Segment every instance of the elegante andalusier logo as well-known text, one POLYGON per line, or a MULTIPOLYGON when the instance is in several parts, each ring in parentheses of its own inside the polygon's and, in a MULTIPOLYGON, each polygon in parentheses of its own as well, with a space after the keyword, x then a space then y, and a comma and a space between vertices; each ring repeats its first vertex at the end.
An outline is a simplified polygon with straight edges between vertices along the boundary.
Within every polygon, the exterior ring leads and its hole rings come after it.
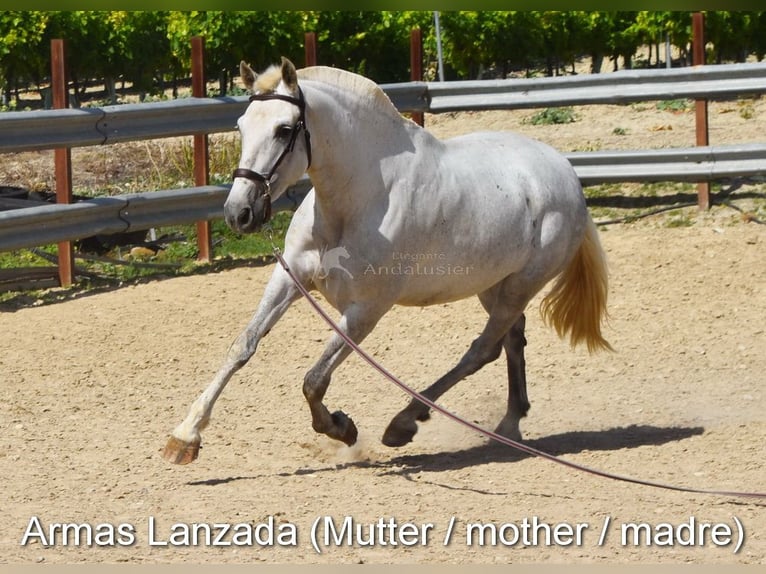
POLYGON ((350 255, 345 247, 341 246, 330 249, 326 249, 320 252, 320 260, 319 269, 317 275, 318 279, 324 279, 328 277, 331 271, 338 270, 347 275, 350 279, 354 278, 350 271, 341 263, 340 258, 349 259, 350 255))
MULTIPOLYGON (((436 276, 457 275, 468 275, 473 271, 474 267, 470 265, 463 265, 450 262, 448 256, 443 253, 425 253, 393 252, 390 259, 383 264, 375 265, 369 262, 362 266, 364 276, 436 276)), ((325 248, 320 251, 320 260, 316 278, 321 279, 327 279, 333 271, 338 271, 353 280, 354 276, 342 260, 351 260, 351 255, 344 245, 331 248, 325 248)))
POLYGON ((434 252, 394 252, 389 263, 385 265, 375 266, 369 263, 364 270, 364 275, 391 276, 430 276, 467 275, 471 273, 474 267, 470 265, 454 264, 446 254, 434 252))

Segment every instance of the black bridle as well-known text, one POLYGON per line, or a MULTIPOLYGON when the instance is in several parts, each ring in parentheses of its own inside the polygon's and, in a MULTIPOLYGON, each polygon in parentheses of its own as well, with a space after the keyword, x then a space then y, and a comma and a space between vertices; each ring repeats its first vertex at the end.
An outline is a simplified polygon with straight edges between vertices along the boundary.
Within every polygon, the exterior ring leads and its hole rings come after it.
POLYGON ((298 107, 300 112, 299 118, 297 122, 292 128, 287 145, 277 159, 272 167, 266 175, 248 168, 238 168, 234 170, 232 178, 242 177, 257 183, 264 183, 267 189, 265 193, 269 193, 268 189, 270 185, 271 179, 279 166, 286 156, 293 151, 299 132, 303 131, 308 164, 306 170, 311 166, 312 159, 310 139, 310 133, 307 128, 305 116, 305 100, 302 92, 299 87, 298 98, 274 93, 260 94, 254 94, 249 99, 250 102, 256 101, 279 100, 290 103, 298 107))

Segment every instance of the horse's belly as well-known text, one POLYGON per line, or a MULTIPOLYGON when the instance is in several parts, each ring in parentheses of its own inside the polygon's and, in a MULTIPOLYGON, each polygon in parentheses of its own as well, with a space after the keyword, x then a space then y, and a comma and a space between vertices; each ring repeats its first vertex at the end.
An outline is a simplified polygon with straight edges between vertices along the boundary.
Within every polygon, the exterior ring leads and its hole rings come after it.
POLYGON ((473 263, 459 263, 435 260, 437 261, 411 261, 396 267, 395 271, 402 275, 404 287, 401 291, 396 304, 410 306, 425 306, 456 301, 475 295, 488 289, 513 273, 516 269, 510 266, 504 267, 489 267, 481 265, 478 261, 473 263))

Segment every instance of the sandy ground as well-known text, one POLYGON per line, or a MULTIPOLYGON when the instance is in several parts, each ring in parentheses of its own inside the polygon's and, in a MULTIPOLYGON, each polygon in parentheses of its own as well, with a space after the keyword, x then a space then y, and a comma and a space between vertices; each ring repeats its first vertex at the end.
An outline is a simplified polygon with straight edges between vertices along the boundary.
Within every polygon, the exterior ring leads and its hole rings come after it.
MULTIPOLYGON (((330 331, 303 301, 296 304, 261 345, 255 358, 233 379, 218 402, 199 460, 186 468, 168 465, 159 455, 167 436, 214 374, 228 346, 252 313, 273 267, 269 264, 128 286, 111 291, 86 293, 55 304, 0 308, 4 351, 0 357, 0 373, 5 399, 0 404, 0 508, 0 562, 79 563, 83 562, 486 563, 764 563, 766 559, 766 501, 668 491, 594 477, 496 445, 438 415, 422 426, 413 444, 394 451, 378 442, 388 422, 408 398, 354 356, 338 371, 325 401, 353 417, 360 430, 360 442, 351 449, 314 434, 301 391, 302 376, 319 355, 330 331), (206 524, 229 545, 184 536, 195 524, 206 524), (339 533, 348 518, 352 539, 323 541, 333 523, 339 533), (643 536, 635 541, 631 525, 641 525, 643 536), (319 525, 317 548, 312 545, 313 525, 319 525)), ((611 268, 610 321, 606 334, 617 352, 591 356, 564 343, 541 323, 534 300, 528 314, 527 366, 532 409, 522 428, 529 444, 574 462, 625 475, 690 487, 766 492, 764 467, 766 342, 766 226, 742 222, 735 211, 721 208, 717 215, 694 216, 690 226, 668 227, 659 219, 601 229, 611 268)), ((482 127, 516 128, 553 142, 562 150, 661 147, 693 144, 693 115, 653 111, 630 105, 579 110, 581 120, 567 126, 532 127, 525 121, 532 112, 493 112, 427 118, 429 127, 442 137, 482 127)), ((407 383, 421 389, 453 365, 482 326, 484 315, 476 300, 428 308, 397 308, 385 317, 363 346, 407 383)), ((503 414, 506 390, 505 364, 498 360, 444 396, 443 405, 490 429, 503 414)), ((710 142, 759 141, 763 101, 713 105, 710 142), (738 113, 742 105, 752 105, 755 120, 738 113)), ((4 174, 19 174, 13 184, 42 179, 44 171, 6 166, 4 174)))
MULTIPOLYGON (((378 442, 388 420, 407 399, 356 357, 341 368, 327 396, 328 405, 346 410, 356 420, 362 436, 356 448, 341 447, 313 433, 300 389, 303 373, 318 356, 329 329, 300 301, 263 342, 255 359, 238 374, 220 399, 199 460, 186 468, 167 465, 158 454, 166 437, 213 374, 227 346, 246 321, 272 269, 268 266, 149 283, 2 314, 5 350, 0 361, 5 398, 0 407, 3 519, 0 531, 0 562, 95 562, 647 562, 762 563, 766 558, 766 520, 763 501, 671 492, 592 477, 495 445, 438 415, 424 425, 413 444, 391 451, 378 442), (385 538, 368 547, 357 541, 312 549, 311 532, 315 519, 324 517, 366 525, 393 518, 400 524, 434 525, 417 546, 393 545, 385 538), (177 523, 269 524, 283 525, 283 547, 192 545, 156 545, 169 539, 177 523), (49 541, 49 524, 90 524, 94 533, 93 546, 55 538, 53 546, 44 547, 35 516, 49 541), (523 539, 523 525, 535 519, 552 527, 581 526, 582 539, 523 539), (494 525, 513 543, 513 523, 522 537, 514 545, 468 542, 468 524, 494 525), (135 540, 131 545, 96 546, 95 536, 100 524, 132 526, 135 540), (650 545, 621 540, 622 524, 647 523, 659 537, 650 545), (669 545, 664 524, 677 527, 694 521, 695 546, 669 545), (734 529, 730 544, 717 545, 702 524, 734 529), (744 542, 737 553, 737 518, 744 530, 744 542), (452 517, 455 521, 451 544, 442 544, 452 517)), ((522 428, 530 444, 576 462, 641 478, 700 488, 766 491, 763 461, 766 424, 764 417, 766 236, 763 226, 741 225, 736 227, 667 229, 617 227, 601 233, 613 269, 608 337, 617 353, 590 356, 559 341, 532 310, 529 314, 527 355, 532 409, 522 428)), ((364 346, 395 373, 420 389, 451 366, 479 329, 484 316, 475 300, 424 309, 399 308, 387 315, 364 346)), ((491 428, 503 413, 505 366, 497 361, 443 397, 445 406, 491 428)))

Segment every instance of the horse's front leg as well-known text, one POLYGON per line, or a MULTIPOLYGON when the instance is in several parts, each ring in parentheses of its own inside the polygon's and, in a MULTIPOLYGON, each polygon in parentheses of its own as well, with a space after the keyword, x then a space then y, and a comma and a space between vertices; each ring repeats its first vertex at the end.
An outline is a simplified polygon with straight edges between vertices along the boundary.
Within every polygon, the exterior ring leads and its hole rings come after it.
MULTIPOLYGON (((323 400, 330 383, 333 371, 348 357, 352 350, 337 333, 333 334, 322 355, 315 365, 308 371, 304 379, 303 392, 312 414, 312 427, 316 432, 325 434, 350 446, 356 442, 358 431, 351 418, 341 411, 331 413, 324 404, 323 400)), ((381 310, 362 305, 354 305, 345 311, 339 323, 340 329, 356 343, 360 343, 372 330, 387 309, 381 310)))
POLYGON ((188 464, 197 458, 201 440, 200 433, 209 422, 214 403, 234 373, 247 363, 255 352, 259 342, 270 330, 293 302, 300 296, 300 292, 284 270, 277 266, 266 288, 257 310, 245 329, 236 339, 230 347, 223 364, 210 384, 192 405, 186 418, 173 431, 163 451, 163 457, 170 462, 178 464, 188 464))

